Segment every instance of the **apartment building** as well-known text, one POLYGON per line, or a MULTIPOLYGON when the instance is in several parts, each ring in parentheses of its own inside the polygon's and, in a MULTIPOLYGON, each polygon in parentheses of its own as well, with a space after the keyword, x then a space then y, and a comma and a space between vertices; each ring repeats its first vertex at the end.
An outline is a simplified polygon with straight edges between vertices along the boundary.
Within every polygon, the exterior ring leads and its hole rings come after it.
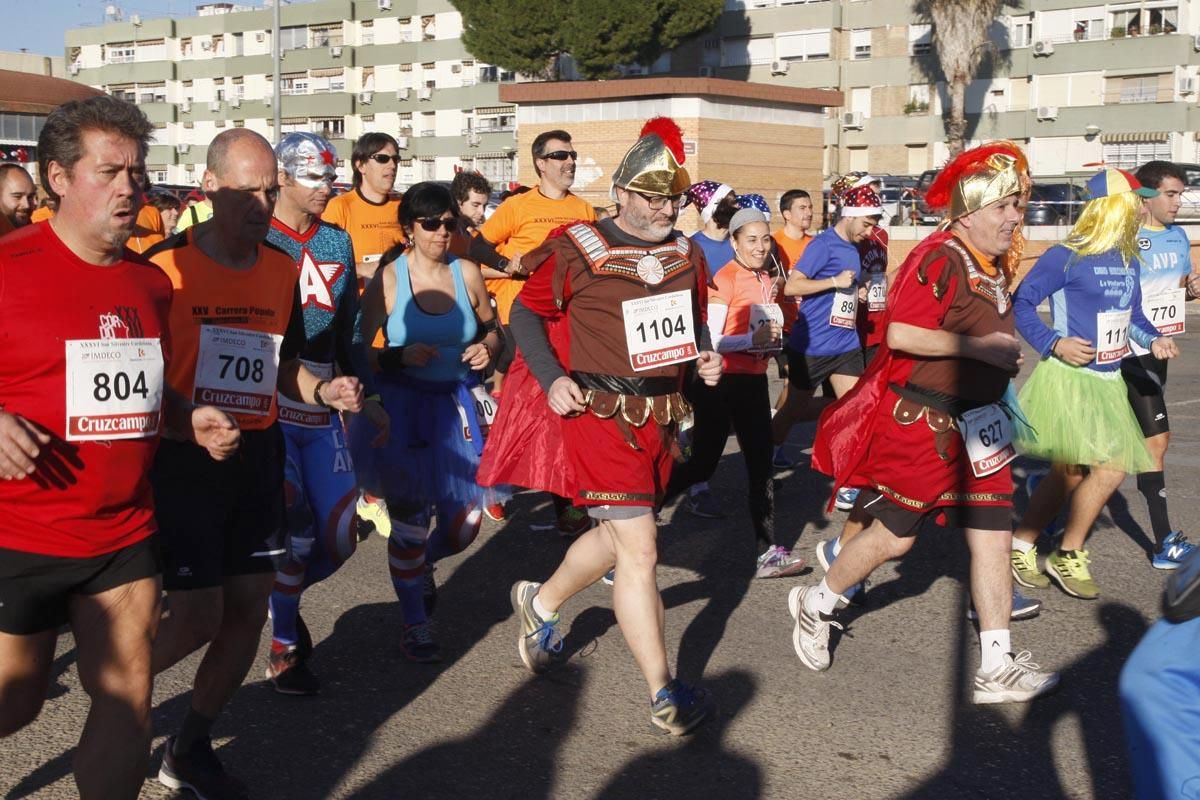
MULTIPOLYGON (((402 149, 397 185, 432 179, 450 180, 457 167, 477 170, 497 184, 516 178, 515 107, 498 101, 498 84, 515 80, 515 75, 476 61, 463 47, 461 16, 447 0, 318 0, 281 6, 280 132, 311 131, 330 138, 339 152, 339 179, 350 180, 349 156, 355 139, 365 132, 382 131, 397 137, 402 149)), ((66 34, 67 72, 72 79, 137 103, 158 129, 147 162, 152 182, 195 185, 202 175, 209 141, 227 127, 249 127, 275 142, 273 98, 272 9, 215 2, 198 6, 194 16, 154 19, 116 13, 105 24, 71 29, 66 34)))
MULTIPOLYGON (((1200 0, 1141 0, 1108 4, 1061 0, 1023 0, 979 36, 985 62, 980 74, 991 76, 972 82, 967 90, 968 135, 975 141, 1004 137, 1024 143, 1037 176, 1056 176, 1090 172, 1098 161, 1126 168, 1152 158, 1200 162, 1200 80, 1200 0)), ((863 169, 874 173, 915 174, 945 162, 943 113, 949 101, 934 52, 931 24, 914 15, 912 0, 729 0, 714 30, 674 51, 669 69, 675 75, 722 77, 791 86, 841 89, 846 101, 826 122, 825 175, 863 169)))

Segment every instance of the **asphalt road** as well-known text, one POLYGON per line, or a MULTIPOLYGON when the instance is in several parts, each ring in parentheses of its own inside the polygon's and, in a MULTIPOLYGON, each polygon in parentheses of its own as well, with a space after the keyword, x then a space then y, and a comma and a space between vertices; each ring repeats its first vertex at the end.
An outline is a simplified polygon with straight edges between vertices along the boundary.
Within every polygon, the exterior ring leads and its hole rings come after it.
MULTIPOLYGON (((729 511, 726 521, 698 520, 680 509, 664 514, 659 579, 666 603, 669 652, 685 680, 702 678, 720 702, 720 716, 683 741, 661 735, 649 724, 647 692, 614 622, 610 588, 597 583, 564 608, 571 658, 562 672, 538 679, 521 668, 508 595, 513 580, 546 578, 566 548, 554 533, 530 529, 552 515, 543 496, 519 494, 504 525, 489 523, 469 552, 439 564, 441 666, 409 665, 398 656, 400 617, 388 578, 384 541, 374 535, 336 576, 306 592, 302 610, 317 642, 313 665, 324 682, 320 697, 277 696, 261 678, 265 651, 214 731, 222 760, 260 798, 819 798, 1127 798, 1131 790, 1114 687, 1123 660, 1156 615, 1164 575, 1148 566, 1149 522, 1131 478, 1109 504, 1089 545, 1102 597, 1089 603, 1050 589, 1034 593, 1047 604, 1039 619, 1013 624, 1013 643, 1062 673, 1061 690, 1030 705, 973 707, 966 698, 978 660, 974 628, 965 619, 966 548, 958 534, 930 526, 905 561, 881 568, 871 581, 868 606, 835 644, 833 669, 820 675, 803 667, 792 651, 786 594, 796 581, 816 583, 821 569, 796 579, 754 581, 755 548, 744 501, 745 473, 733 440, 712 484, 729 511)), ((75 669, 70 636, 60 640, 52 695, 36 723, 0 744, 0 791, 5 798, 67 798, 75 795, 69 764, 87 706, 75 669)), ((1167 480, 1175 526, 1200 532, 1197 505, 1200 458, 1200 335, 1181 336, 1184 354, 1172 367, 1168 394, 1174 431, 1167 480)), ((844 514, 823 512, 829 481, 808 471, 806 461, 784 477, 777 499, 780 539, 799 546, 813 564, 812 546, 838 531, 844 514)), ((176 728, 187 704, 195 656, 161 676, 156 684, 154 771, 166 736, 176 728)), ((143 798, 172 797, 148 775, 143 798)), ((796 454, 811 438, 811 427, 792 434, 796 454)))

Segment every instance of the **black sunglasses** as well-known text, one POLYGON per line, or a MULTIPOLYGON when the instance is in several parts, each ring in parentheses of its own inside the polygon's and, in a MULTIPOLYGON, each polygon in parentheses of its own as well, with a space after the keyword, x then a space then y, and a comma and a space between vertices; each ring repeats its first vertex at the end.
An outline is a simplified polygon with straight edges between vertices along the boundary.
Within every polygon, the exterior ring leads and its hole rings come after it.
POLYGON ((386 164, 390 162, 396 164, 402 159, 399 155, 389 155, 381 153, 377 153, 370 156, 369 159, 380 164, 386 164))
POLYGON ((561 161, 569 159, 577 161, 578 159, 578 153, 573 150, 558 150, 543 154, 540 158, 561 161))
POLYGON ((443 218, 418 218, 417 222, 424 231, 431 232, 436 232, 439 228, 443 228, 448 232, 453 232, 457 225, 457 219, 453 218, 441 219, 443 218))

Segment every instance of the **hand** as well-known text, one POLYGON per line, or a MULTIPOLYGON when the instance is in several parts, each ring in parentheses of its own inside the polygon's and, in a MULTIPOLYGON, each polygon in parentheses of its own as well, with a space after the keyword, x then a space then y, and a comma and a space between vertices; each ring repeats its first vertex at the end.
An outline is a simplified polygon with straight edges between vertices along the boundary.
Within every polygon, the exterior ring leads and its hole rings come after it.
POLYGON ((763 347, 777 343, 781 339, 782 333, 781 325, 773 321, 769 321, 757 328, 752 335, 752 344, 756 347, 763 347))
POLYGON ((1191 273, 1188 277, 1186 283, 1187 296, 1190 298, 1196 298, 1200 297, 1200 274, 1196 273, 1191 273))
POLYGON ((1054 354, 1064 362, 1073 366, 1083 366, 1089 363, 1094 359, 1096 352, 1090 341, 1077 337, 1062 337, 1054 346, 1054 354))
POLYGON ((855 276, 853 272, 849 270, 844 270, 832 278, 836 290, 837 289, 846 289, 853 285, 855 278, 855 276))
POLYGON ((485 369, 490 362, 492 357, 491 351, 482 341, 468 346, 465 350, 461 360, 469 365, 471 369, 476 371, 485 369))
POLYGON ((7 480, 22 479, 36 472, 35 461, 40 453, 40 445, 47 445, 51 440, 50 435, 36 427, 26 419, 16 415, 0 412, 0 476, 7 480))
POLYGON ((997 331, 981 337, 974 337, 971 341, 973 346, 969 357, 995 366, 1013 375, 1017 374, 1023 362, 1023 357, 1019 343, 1015 336, 1007 333, 997 331))
POLYGON ((1155 357, 1161 359, 1168 359, 1177 357, 1180 353, 1178 346, 1172 338, 1168 337, 1160 337, 1152 341, 1150 350, 1155 357))
POLYGON ((857 292, 858 298, 857 298, 859 303, 865 303, 868 298, 868 288, 864 285, 860 285, 857 292))
POLYGON ((521 275, 525 273, 521 270, 521 260, 523 254, 518 252, 513 255, 509 262, 506 272, 511 276, 521 275))
POLYGON ((228 414, 212 406, 200 406, 194 408, 191 413, 192 437, 195 443, 206 450, 211 458, 216 461, 225 461, 236 452, 240 444, 241 433, 235 420, 228 414))
POLYGON ((707 386, 716 386, 723 372, 723 360, 720 355, 712 351, 701 351, 697 360, 697 373, 707 386))
POLYGON ((339 376, 325 383, 319 387, 320 398, 326 406, 335 410, 356 413, 362 410, 363 402, 363 392, 361 383, 357 377, 345 376, 339 376))
POLYGON ((547 400, 552 411, 561 416, 567 416, 580 413, 585 410, 584 397, 581 388, 570 378, 564 375, 553 382, 547 395, 547 400))
POLYGON ((371 448, 381 448, 386 445, 390 436, 390 417, 379 401, 375 400, 367 400, 363 402, 361 415, 377 429, 377 434, 370 442, 371 448))
POLYGON ((432 360, 438 356, 438 350, 436 346, 432 345, 417 343, 418 344, 405 345, 402 355, 402 361, 405 367, 424 367, 432 360))

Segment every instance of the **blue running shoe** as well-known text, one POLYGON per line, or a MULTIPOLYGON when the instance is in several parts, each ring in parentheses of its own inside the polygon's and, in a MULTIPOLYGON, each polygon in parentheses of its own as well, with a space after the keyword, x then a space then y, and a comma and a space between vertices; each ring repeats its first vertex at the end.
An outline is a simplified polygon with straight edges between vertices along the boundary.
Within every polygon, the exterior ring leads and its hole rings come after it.
POLYGON ((860 493, 860 489, 848 488, 842 488, 837 491, 835 502, 835 508, 842 511, 848 511, 852 510, 860 493))
MULTIPOLYGON (((1010 615, 1010 620, 1019 620, 1028 619, 1038 616, 1043 605, 1042 600, 1026 597, 1014 587, 1012 595, 1012 605, 1010 615)), ((968 619, 973 621, 977 620, 978 616, 972 604, 968 608, 967 615, 968 619)))
POLYGON ((1174 531, 1164 539, 1162 547, 1153 555, 1152 566, 1157 569, 1164 570, 1173 570, 1178 568, 1183 560, 1196 549, 1196 545, 1190 542, 1181 531, 1174 531))
POLYGON ((712 703, 709 694, 705 689, 688 685, 674 678, 668 685, 658 691, 651 708, 651 719, 653 724, 675 736, 684 736, 705 720, 711 711, 712 703))
POLYGON ((533 600, 542 584, 528 581, 519 581, 512 587, 511 602, 518 621, 520 631, 517 641, 519 654, 523 663, 531 672, 540 673, 547 671, 560 663, 562 658, 563 639, 557 628, 561 617, 556 613, 549 619, 542 619, 533 609, 533 600))
MULTIPOLYGON (((818 542, 816 548, 817 559, 823 570, 827 573, 836 557, 835 550, 838 538, 830 540, 823 540, 818 542)), ((865 599, 865 584, 861 582, 850 587, 843 595, 847 603, 858 606, 864 605, 865 599)))
POLYGON ((609 586, 613 586, 615 581, 615 567, 606 572, 602 579, 603 583, 609 586))

